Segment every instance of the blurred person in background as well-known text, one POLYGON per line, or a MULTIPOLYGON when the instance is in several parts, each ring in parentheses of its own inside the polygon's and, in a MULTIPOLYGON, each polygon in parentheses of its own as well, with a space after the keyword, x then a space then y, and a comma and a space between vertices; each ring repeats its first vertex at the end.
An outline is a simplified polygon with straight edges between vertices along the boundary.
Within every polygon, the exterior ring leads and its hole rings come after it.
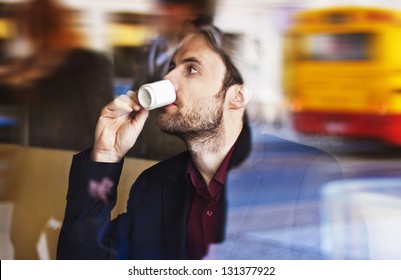
MULTIPOLYGON (((215 0, 156 0, 156 14, 152 23, 152 27, 156 30, 157 36, 149 41, 142 49, 141 60, 134 67, 132 90, 137 90, 141 85, 156 81, 161 80, 168 71, 169 63, 172 56, 178 43, 185 35, 201 25, 213 23, 215 8, 215 0)), ((130 151, 129 155, 140 157, 144 157, 157 160, 161 160, 171 156, 181 151, 185 150, 185 146, 178 140, 170 135, 161 133, 156 124, 156 116, 155 112, 150 112, 149 118, 137 143, 137 149, 130 151), (164 148, 168 145, 169 149, 164 148)))
POLYGON ((113 71, 112 64, 106 56, 87 47, 84 37, 74 24, 72 11, 56 0, 32 0, 22 2, 15 11, 17 26, 16 42, 13 47, 14 56, 9 61, 0 71, 0 83, 11 92, 15 103, 21 105, 22 139, 23 144, 38 147, 79 150, 92 145, 93 141, 90 133, 95 127, 98 114, 103 106, 114 98, 113 87, 113 71))
POLYGON ((151 39, 149 43, 144 46, 142 58, 137 67, 138 71, 134 73, 132 89, 137 90, 141 85, 162 79, 167 72, 170 60, 174 52, 178 42, 188 33, 192 31, 196 28, 204 24, 213 24, 215 0, 156 0, 156 15, 153 22, 153 26, 157 33, 157 37, 151 39))

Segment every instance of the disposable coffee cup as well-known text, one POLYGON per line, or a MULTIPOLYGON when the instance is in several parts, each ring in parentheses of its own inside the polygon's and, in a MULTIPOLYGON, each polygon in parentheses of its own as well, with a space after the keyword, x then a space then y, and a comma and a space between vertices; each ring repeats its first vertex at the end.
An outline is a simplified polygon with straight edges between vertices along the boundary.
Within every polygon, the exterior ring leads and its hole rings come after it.
POLYGON ((163 80, 143 85, 139 88, 138 93, 138 100, 142 107, 147 110, 150 110, 168 105, 174 102, 176 98, 175 90, 173 84, 168 80, 163 80))

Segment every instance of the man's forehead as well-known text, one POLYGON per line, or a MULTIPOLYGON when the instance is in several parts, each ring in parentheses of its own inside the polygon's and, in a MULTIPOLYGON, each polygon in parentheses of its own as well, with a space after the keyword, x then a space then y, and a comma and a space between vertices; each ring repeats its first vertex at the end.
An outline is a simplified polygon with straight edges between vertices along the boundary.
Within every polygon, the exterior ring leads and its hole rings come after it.
POLYGON ((217 54, 208 44, 206 39, 202 35, 198 34, 190 34, 183 39, 179 45, 173 57, 173 59, 180 59, 181 57, 190 56, 194 56, 201 57, 205 55, 206 53, 209 54, 213 53, 217 54))

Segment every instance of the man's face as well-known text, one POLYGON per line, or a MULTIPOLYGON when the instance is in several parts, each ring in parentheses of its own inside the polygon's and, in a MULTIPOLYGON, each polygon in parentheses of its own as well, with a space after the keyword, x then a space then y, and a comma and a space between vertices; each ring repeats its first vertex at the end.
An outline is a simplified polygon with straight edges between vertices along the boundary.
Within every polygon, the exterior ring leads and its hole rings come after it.
POLYGON ((218 54, 210 48, 203 36, 193 34, 186 37, 183 41, 171 62, 171 71, 164 77, 172 82, 176 90, 177 98, 174 103, 163 108, 158 117, 158 124, 161 130, 184 138, 195 136, 199 136, 203 137, 209 134, 215 134, 221 127, 224 109, 224 94, 222 91, 223 81, 226 72, 226 68, 222 60, 218 54))

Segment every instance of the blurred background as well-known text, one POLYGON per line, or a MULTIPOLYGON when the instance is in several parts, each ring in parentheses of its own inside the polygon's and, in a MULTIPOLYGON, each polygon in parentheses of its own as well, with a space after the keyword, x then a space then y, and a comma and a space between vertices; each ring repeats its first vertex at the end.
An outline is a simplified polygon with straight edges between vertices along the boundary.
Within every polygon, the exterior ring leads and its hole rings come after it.
MULTIPOLYGON (((263 134, 274 134, 287 139, 321 148, 333 154, 341 164, 346 180, 329 186, 322 186, 321 197, 315 199, 323 202, 321 209, 322 224, 306 223, 300 226, 299 236, 287 238, 278 224, 257 233, 261 240, 272 242, 278 246, 323 252, 327 258, 352 259, 401 258, 401 246, 394 246, 397 227, 401 229, 400 220, 401 202, 400 198, 401 150, 401 0, 374 1, 292 0, 85 0, 32 0, 1 0, 0 8, 0 259, 50 259, 55 257, 55 246, 64 209, 69 166, 73 153, 91 146, 96 118, 101 107, 116 96, 163 77, 175 43, 194 27, 206 22, 212 22, 224 31, 238 45, 236 60, 253 95, 248 111, 251 126, 263 134), (322 243, 296 243, 306 236, 322 235, 322 243), (381 209, 367 214, 360 209, 381 209), (383 232, 394 232, 392 236, 382 236, 383 232), (367 216, 376 219, 367 221, 367 216)), ((114 211, 123 211, 129 186, 141 170, 184 149, 181 142, 157 131, 152 113, 134 150, 130 152, 125 170, 136 166, 135 173, 124 171, 122 182, 126 187, 120 189, 121 202, 114 211)), ((279 253, 270 258, 293 259, 290 250, 284 256, 279 253)))

